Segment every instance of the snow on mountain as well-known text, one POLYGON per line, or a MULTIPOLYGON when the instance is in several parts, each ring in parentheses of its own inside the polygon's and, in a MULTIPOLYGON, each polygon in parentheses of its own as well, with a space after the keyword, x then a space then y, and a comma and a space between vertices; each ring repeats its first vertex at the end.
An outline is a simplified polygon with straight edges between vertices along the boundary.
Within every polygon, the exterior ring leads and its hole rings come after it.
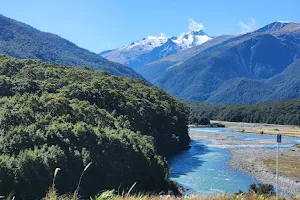
POLYGON ((128 50, 138 51, 142 50, 143 51, 149 51, 157 47, 162 45, 166 42, 168 38, 162 34, 158 37, 152 36, 148 36, 148 37, 138 41, 134 42, 129 45, 120 48, 120 49, 130 51, 128 50))
POLYGON ((134 42, 130 44, 117 49, 101 52, 100 55, 112 61, 127 64, 125 65, 130 65, 130 63, 135 61, 140 56, 151 51, 152 50, 163 45, 163 44, 167 42, 168 38, 163 35, 162 35, 158 37, 150 36, 141 40, 134 42))
POLYGON ((187 49, 204 43, 211 39, 208 35, 201 30, 197 30, 199 31, 192 31, 185 34, 180 35, 180 36, 173 39, 174 44, 175 43, 183 49, 187 49))
POLYGON ((186 49, 202 44, 207 41, 211 39, 208 35, 201 30, 197 30, 195 31, 191 31, 187 33, 183 34, 177 37, 168 37, 162 34, 158 37, 152 36, 148 36, 148 37, 117 49, 105 51, 100 53, 100 55, 111 61, 118 62, 136 69, 146 64, 167 56, 178 52, 182 50, 186 49))

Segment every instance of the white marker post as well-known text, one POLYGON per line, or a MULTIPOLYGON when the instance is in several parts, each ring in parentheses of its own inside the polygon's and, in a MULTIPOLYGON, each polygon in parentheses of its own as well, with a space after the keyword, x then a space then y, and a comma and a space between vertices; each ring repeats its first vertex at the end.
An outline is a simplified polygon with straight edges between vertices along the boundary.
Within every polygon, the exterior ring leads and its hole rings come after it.
POLYGON ((282 136, 281 134, 277 134, 277 146, 276 161, 276 200, 278 200, 278 192, 279 176, 279 142, 280 144, 282 140, 282 136))

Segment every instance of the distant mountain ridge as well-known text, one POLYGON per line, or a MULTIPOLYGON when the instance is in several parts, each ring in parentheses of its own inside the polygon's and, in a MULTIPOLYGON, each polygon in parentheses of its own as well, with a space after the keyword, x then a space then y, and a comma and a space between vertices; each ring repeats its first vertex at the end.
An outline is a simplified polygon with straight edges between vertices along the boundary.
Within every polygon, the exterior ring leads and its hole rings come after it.
POLYGON ((139 40, 123 47, 115 49, 102 52, 99 55, 103 56, 109 60, 121 63, 125 65, 129 66, 137 71, 145 65, 152 62, 165 57, 176 53, 182 50, 190 48, 204 43, 211 39, 206 33, 201 30, 197 30, 195 31, 191 31, 187 33, 183 34, 179 36, 167 37, 163 35, 156 37, 150 36, 141 40, 139 40))
POLYGON ((264 101, 295 98, 300 97, 300 36, 300 24, 291 22, 274 22, 256 30, 242 35, 222 36, 214 38, 198 46, 184 50, 151 63, 145 65, 139 71, 145 78, 154 84, 165 89, 170 93, 180 98, 230 104, 240 103, 253 104, 264 101))
POLYGON ((79 47, 73 43, 54 34, 40 31, 28 25, 6 17, 0 14, 0 53, 8 55, 12 57, 24 59, 27 58, 38 59, 49 62, 55 62, 62 65, 83 66, 98 70, 104 70, 109 72, 114 75, 119 75, 136 78, 143 78, 131 69, 118 63, 109 61, 101 56, 79 47))

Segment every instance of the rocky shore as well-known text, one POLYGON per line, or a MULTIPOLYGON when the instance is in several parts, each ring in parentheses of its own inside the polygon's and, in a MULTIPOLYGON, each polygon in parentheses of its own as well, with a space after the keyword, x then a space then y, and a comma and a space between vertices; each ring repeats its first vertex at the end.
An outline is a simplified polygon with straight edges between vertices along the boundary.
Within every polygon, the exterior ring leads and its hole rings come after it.
MULTIPOLYGON (((199 140, 208 140, 212 143, 208 144, 214 146, 221 148, 227 149, 231 154, 231 158, 228 164, 232 168, 243 171, 247 173, 253 177, 261 183, 267 184, 271 184, 275 186, 275 175, 274 171, 265 163, 266 159, 275 159, 276 151, 275 149, 266 148, 267 145, 274 145, 274 140, 269 139, 251 140, 243 140, 243 136, 228 135, 220 133, 202 132, 194 131, 190 131, 190 135, 192 139, 199 140)), ((279 180, 280 184, 280 188, 283 193, 291 195, 295 195, 300 194, 300 170, 299 172, 299 176, 288 176, 281 174, 279 180)), ((280 155, 284 157, 284 156, 294 158, 300 161, 300 148, 294 147, 287 148, 280 148, 280 155)), ((291 142, 285 140, 283 144, 288 144, 291 142)), ((228 130, 232 130, 232 128, 228 128, 228 130)))
MULTIPOLYGON (((268 158, 275 158, 276 154, 276 151, 267 149, 259 148, 242 148, 238 149, 231 149, 229 150, 231 154, 231 159, 228 164, 233 168, 243 171, 249 174, 262 183, 267 184, 272 184, 274 187, 276 183, 275 180, 275 173, 265 164, 264 160, 268 158)), ((296 177, 286 176, 281 173, 279 177, 279 187, 283 192, 291 195, 295 195, 300 194, 300 178, 296 177)), ((291 156, 296 157, 300 160, 300 148, 296 149, 291 147, 292 148, 282 148, 280 151, 282 155, 287 155, 291 156)))

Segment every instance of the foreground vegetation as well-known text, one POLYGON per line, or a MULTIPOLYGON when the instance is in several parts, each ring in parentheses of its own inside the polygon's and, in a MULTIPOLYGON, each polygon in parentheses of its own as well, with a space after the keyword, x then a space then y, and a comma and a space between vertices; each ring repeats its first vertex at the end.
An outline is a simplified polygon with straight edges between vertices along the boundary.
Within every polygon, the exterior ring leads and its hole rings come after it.
MULTIPOLYGON (((231 200, 229 199, 238 200, 270 200, 275 198, 274 187, 268 184, 251 184, 248 189, 248 191, 244 192, 240 190, 232 195, 227 194, 211 196, 199 196, 195 195, 183 196, 177 196, 173 194, 166 194, 155 195, 139 193, 130 194, 136 185, 135 182, 127 192, 122 192, 114 190, 110 190, 104 191, 94 197, 95 198, 91 197, 88 199, 93 200, 132 200, 136 199, 145 200, 168 199, 181 200, 185 199, 189 199, 193 200, 195 199, 208 200, 231 200)), ((87 199, 80 196, 79 192, 81 180, 83 176, 85 171, 90 167, 90 163, 83 171, 79 180, 78 186, 77 187, 73 194, 58 195, 55 187, 55 183, 56 177, 60 169, 58 168, 54 171, 54 175, 53 179, 52 184, 43 200, 80 200, 87 199)), ((7 200, 12 200, 15 198, 13 192, 4 199, 7 200)), ((287 199, 283 196, 280 196, 279 199, 287 199)), ((298 199, 296 196, 290 199, 298 199)))
MULTIPOLYGON (((274 200, 277 198, 274 196, 266 197, 265 195, 251 194, 247 194, 227 195, 204 196, 193 196, 195 195, 189 196, 180 197, 170 196, 146 195, 125 195, 127 194, 119 195, 115 195, 113 192, 115 191, 106 191, 97 196, 96 195, 93 199, 91 196, 90 200, 159 200, 163 199, 174 200, 274 200)), ((43 199, 46 200, 80 200, 80 198, 79 197, 73 198, 73 196, 63 195, 65 196, 48 196, 43 199)), ((300 197, 285 198, 287 197, 281 196, 280 195, 279 200, 287 200, 285 199, 298 200, 299 198, 300 197)), ((13 196, 6 199, 4 200, 13 200, 13 196)))
MULTIPOLYGON (((232 195, 226 194, 221 195, 205 196, 199 196, 195 195, 183 196, 177 197, 173 195, 147 195, 139 193, 140 194, 131 194, 132 189, 135 185, 130 188, 128 192, 123 192, 121 193, 114 190, 105 191, 100 194, 96 195, 94 198, 90 197, 90 200, 136 200, 134 199, 145 200, 167 199, 182 200, 186 199, 189 200, 270 200, 275 199, 274 189, 272 185, 264 184, 251 184, 247 192, 240 191, 232 195)), ((44 199, 45 200, 78 200, 82 198, 75 192, 73 196, 69 195, 59 196, 57 195, 53 183, 53 187, 49 191, 44 199)), ((278 198, 281 200, 286 199, 283 195, 278 198)), ((298 199, 296 196, 290 199, 298 199)))
MULTIPOLYGON (((225 195, 205 196, 189 196, 181 197, 167 196, 161 197, 163 196, 139 195, 121 196, 117 196, 111 195, 110 191, 107 192, 93 198, 90 198, 90 200, 159 200, 163 199, 174 200, 275 200, 276 198, 275 196, 267 197, 263 195, 252 194, 248 194, 244 195, 245 194, 233 195, 225 195)), ((50 198, 45 200, 74 200, 70 197, 65 197, 50 198)), ((288 198, 281 196, 278 200, 283 200, 288 199, 288 198)), ((297 200, 300 198, 295 197, 289 199, 293 200, 297 200)))
POLYGON ((261 103, 254 105, 226 105, 210 103, 195 101, 185 101, 186 105, 189 106, 192 111, 192 117, 198 119, 203 119, 216 120, 236 122, 261 123, 275 124, 296 125, 300 125, 300 99, 294 99, 290 100, 286 100, 267 102, 261 103))
POLYGON ((92 162, 81 181, 81 196, 92 196, 101 190, 120 189, 126 189, 136 182, 135 190, 157 192, 170 190, 176 190, 176 185, 167 179, 169 172, 166 157, 188 147, 190 141, 187 130, 187 112, 184 105, 156 87, 150 87, 144 81, 112 76, 105 72, 97 72, 93 70, 61 66, 51 63, 46 63, 35 60, 19 60, 0 55, 0 189, 0 195, 7 195, 13 191, 18 199, 39 199, 44 196, 52 182, 53 170, 58 167, 62 169, 56 179, 57 193, 62 194, 75 191, 82 170, 92 162))

